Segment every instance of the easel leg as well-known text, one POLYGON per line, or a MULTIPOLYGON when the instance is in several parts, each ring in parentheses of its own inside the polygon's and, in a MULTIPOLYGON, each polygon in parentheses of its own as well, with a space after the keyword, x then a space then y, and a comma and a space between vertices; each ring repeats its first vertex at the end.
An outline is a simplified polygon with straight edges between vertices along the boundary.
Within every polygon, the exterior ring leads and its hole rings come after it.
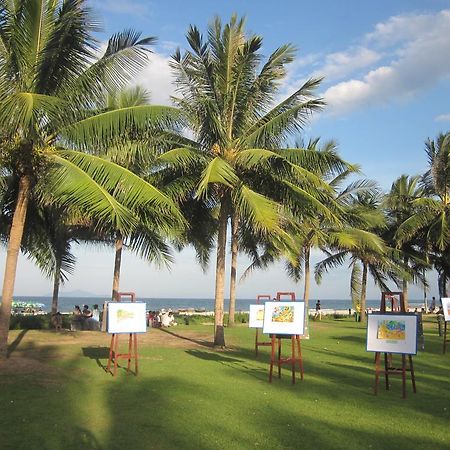
POLYGON ((109 372, 110 372, 111 363, 113 359, 114 347, 114 339, 115 335, 113 334, 112 334, 110 346, 108 364, 107 362, 107 367, 106 371, 109 372))
POLYGON ((129 336, 128 349, 128 353, 127 358, 128 356, 127 367, 127 372, 128 374, 130 370, 131 360, 132 342, 132 335, 130 332, 129 336))
POLYGON ((296 361, 295 342, 295 336, 291 336, 291 356, 292 376, 292 384, 295 384, 295 365, 296 361))
POLYGON ((375 355, 375 377, 374 394, 377 395, 378 391, 379 378, 380 368, 380 362, 381 354, 378 352, 376 352, 375 355))
POLYGON ((256 328, 255 341, 255 355, 258 356, 258 336, 259 332, 258 328, 256 328))
POLYGON ((297 341, 298 355, 299 366, 301 378, 302 381, 304 378, 304 374, 302 356, 301 347, 300 336, 296 336, 297 341))
POLYGON ((412 384, 413 388, 413 392, 415 393, 417 392, 416 390, 415 375, 413 365, 412 357, 413 356, 409 355, 409 361, 412 384))
POLYGON ((446 352, 447 336, 447 322, 444 322, 444 333, 443 350, 443 354, 447 353, 446 352))
POLYGON ((271 346, 271 359, 270 363, 269 380, 270 384, 272 382, 273 368, 273 366, 275 358, 275 335, 272 335, 271 338, 272 339, 271 346))
POLYGON ((138 373, 138 359, 137 342, 137 335, 135 332, 134 337, 134 349, 135 367, 135 374, 137 377, 138 373))
POLYGON ((119 335, 118 334, 115 336, 114 353, 115 357, 114 358, 114 369, 113 376, 116 376, 118 364, 118 340, 119 335))
POLYGON ((384 354, 385 368, 385 380, 386 390, 389 390, 389 367, 391 366, 392 360, 387 353, 384 354))
POLYGON ((406 358, 405 354, 402 354, 402 394, 403 398, 406 398, 406 358))
POLYGON ((280 338, 278 338, 278 378, 281 378, 281 358, 282 342, 280 338))

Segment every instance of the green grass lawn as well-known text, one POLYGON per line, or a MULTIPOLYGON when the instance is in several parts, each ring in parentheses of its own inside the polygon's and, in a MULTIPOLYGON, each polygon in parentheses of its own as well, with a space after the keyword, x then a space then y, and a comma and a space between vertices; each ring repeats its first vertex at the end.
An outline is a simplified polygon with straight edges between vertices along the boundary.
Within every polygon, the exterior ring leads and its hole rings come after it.
POLYGON ((175 336, 160 330, 151 330, 140 345, 140 374, 136 377, 120 369, 116 379, 105 373, 102 367, 106 365, 109 335, 93 332, 67 333, 59 334, 47 331, 12 331, 10 360, 0 365, 0 445, 1 449, 233 449, 259 448, 264 449, 450 449, 450 353, 442 356, 442 342, 434 322, 425 322, 425 350, 414 357, 418 393, 414 395, 409 381, 406 400, 401 398, 401 382, 399 377, 392 379, 391 391, 385 391, 382 381, 378 397, 373 394, 374 372, 373 354, 365 352, 365 327, 350 320, 329 320, 310 323, 311 340, 302 341, 305 378, 292 386, 289 368, 283 369, 282 378, 268 383, 269 347, 262 348, 257 359, 254 353, 254 331, 242 326, 226 330, 228 350, 215 352, 203 342, 212 336, 212 327, 199 324, 169 329, 175 336))

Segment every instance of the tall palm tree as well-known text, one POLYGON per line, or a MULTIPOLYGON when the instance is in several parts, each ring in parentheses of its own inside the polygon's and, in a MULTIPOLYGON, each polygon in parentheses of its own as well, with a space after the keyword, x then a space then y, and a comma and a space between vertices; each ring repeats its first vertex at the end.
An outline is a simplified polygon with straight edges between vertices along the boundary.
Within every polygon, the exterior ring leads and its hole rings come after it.
POLYGON ((351 239, 337 239, 329 245, 329 250, 326 251, 327 257, 315 265, 315 273, 316 281, 320 284, 323 274, 332 268, 338 267, 348 261, 351 269, 350 284, 350 291, 354 308, 360 310, 361 321, 365 321, 366 302, 368 275, 370 274, 375 282, 381 289, 389 291, 387 283, 389 278, 399 285, 399 276, 407 276, 399 265, 393 260, 391 251, 378 235, 385 226, 384 216, 379 206, 381 199, 380 195, 370 191, 357 194, 349 206, 347 213, 347 221, 352 227, 343 231, 348 233, 351 239))
POLYGON ((229 218, 237 211, 241 227, 246 221, 256 230, 269 236, 282 232, 284 209, 265 192, 264 184, 276 181, 283 191, 288 191, 312 203, 314 196, 305 190, 305 184, 313 191, 323 187, 319 179, 298 165, 295 151, 281 148, 289 135, 302 129, 311 113, 321 108, 323 101, 314 97, 314 92, 320 83, 320 79, 310 79, 282 102, 276 104, 275 99, 280 87, 280 83, 286 75, 286 65, 294 60, 294 48, 290 45, 284 45, 275 50, 263 64, 260 52, 262 38, 256 35, 247 37, 245 33, 245 20, 232 16, 231 21, 223 26, 218 17, 209 25, 207 38, 203 39, 198 27, 191 26, 187 34, 190 49, 183 54, 178 50, 173 57, 171 65, 176 75, 177 92, 182 96, 173 100, 185 113, 186 121, 195 137, 189 146, 182 146, 165 155, 163 162, 188 169, 194 165, 201 168, 201 175, 195 189, 195 195, 200 198, 206 198, 218 208, 218 220, 215 299, 215 328, 214 345, 225 346, 223 324, 224 306, 225 261, 229 218))
POLYGON ((31 191, 42 197, 49 196, 67 209, 72 205, 99 223, 109 221, 122 230, 136 221, 130 208, 151 203, 161 206, 161 214, 176 213, 176 207, 167 197, 148 183, 126 170, 93 154, 98 147, 102 147, 129 126, 144 127, 152 120, 165 125, 175 115, 172 108, 138 107, 100 113, 93 109, 106 90, 113 91, 128 82, 147 61, 146 47, 153 42, 153 38, 141 39, 139 33, 128 31, 116 34, 110 39, 106 50, 101 58, 96 58, 97 44, 91 34, 99 28, 84 0, 57 1, 51 0, 0 2, 0 132, 2 136, 0 152, 1 171, 11 174, 17 186, 17 198, 11 210, 12 223, 9 235, 0 313, 0 358, 6 354, 11 305, 18 257, 31 191))
MULTIPOLYGON (((401 251, 400 258, 405 269, 409 268, 409 274, 412 281, 424 280, 423 273, 427 265, 422 252, 418 248, 419 241, 412 239, 400 243, 396 238, 397 231, 401 224, 416 212, 415 201, 423 197, 425 192, 419 185, 420 176, 410 177, 406 175, 402 175, 392 184, 390 192, 384 198, 384 206, 387 216, 388 226, 385 238, 393 248, 397 248, 401 251)), ((408 305, 408 278, 402 278, 402 291, 406 306, 408 305)))
POLYGON ((447 282, 450 278, 450 187, 450 133, 441 134, 434 140, 428 139, 425 143, 425 149, 428 159, 429 168, 422 178, 422 182, 425 196, 414 201, 415 212, 400 225, 396 237, 399 243, 404 243, 415 237, 421 241, 422 250, 428 254, 438 272, 439 278, 439 291, 441 296, 447 296, 447 282))

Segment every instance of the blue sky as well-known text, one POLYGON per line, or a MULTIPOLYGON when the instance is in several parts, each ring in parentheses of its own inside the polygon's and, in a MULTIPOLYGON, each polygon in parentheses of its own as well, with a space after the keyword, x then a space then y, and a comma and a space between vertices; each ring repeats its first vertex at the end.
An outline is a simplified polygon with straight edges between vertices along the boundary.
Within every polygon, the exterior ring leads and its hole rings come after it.
MULTIPOLYGON (((286 96, 310 76, 325 76, 320 91, 328 105, 322 113, 316 115, 305 130, 305 138, 320 136, 324 140, 334 139, 338 142, 341 155, 350 162, 360 164, 365 177, 376 180, 386 191, 399 175, 423 173, 426 167, 424 141, 450 129, 450 0, 317 1, 313 2, 291 1, 278 2, 249 0, 233 1, 218 0, 166 1, 143 1, 91 0, 91 4, 103 25, 105 31, 98 36, 103 41, 112 33, 129 27, 159 38, 150 63, 137 80, 152 91, 152 102, 169 104, 169 95, 174 94, 168 62, 173 49, 185 46, 185 32, 191 23, 206 31, 207 22, 217 14, 226 22, 233 12, 247 17, 247 31, 264 36, 263 52, 266 57, 281 44, 292 43, 298 48, 298 58, 291 66, 288 77, 281 89, 281 96, 286 96)), ((178 254, 171 272, 161 271, 127 254, 123 261, 122 290, 135 290, 140 297, 213 297, 214 289, 213 267, 206 275, 199 269, 191 251, 178 254)), ((84 247, 73 249, 78 258, 77 271, 61 292, 80 289, 106 295, 110 290, 114 249, 102 250, 84 247)), ((280 266, 261 273, 256 273, 238 286, 238 298, 252 298, 259 294, 271 294, 281 290, 295 290, 300 298, 303 289, 286 278, 280 266)), ((51 291, 51 282, 44 279, 30 263, 21 259, 15 289, 15 295, 43 295, 51 291)), ((325 276, 321 286, 312 286, 312 298, 349 298, 349 271, 344 268, 325 276)), ((412 298, 423 298, 421 288, 412 288, 412 298)), ((368 298, 379 298, 379 291, 371 285, 368 298)), ((434 277, 430 275, 431 295, 436 295, 434 277)), ((3 273, 5 251, 1 250, 0 269, 3 273)), ((241 258, 241 269, 245 268, 247 262, 241 258)))

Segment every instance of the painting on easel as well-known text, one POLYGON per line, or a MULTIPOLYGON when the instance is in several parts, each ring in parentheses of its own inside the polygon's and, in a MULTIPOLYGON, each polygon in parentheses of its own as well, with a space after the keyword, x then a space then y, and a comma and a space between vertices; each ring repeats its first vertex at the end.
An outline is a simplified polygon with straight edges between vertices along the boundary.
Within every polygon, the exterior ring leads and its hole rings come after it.
POLYGON ((305 302, 278 302, 266 302, 265 305, 263 331, 265 333, 273 334, 303 335, 304 331, 305 307, 305 302))
POLYGON ((264 304, 257 304, 255 305, 249 305, 249 328, 263 328, 264 316, 265 307, 264 304))
POLYGON ((146 304, 142 302, 108 302, 108 321, 107 332, 112 334, 123 333, 146 333, 146 304))
POLYGON ((417 315, 410 313, 395 314, 389 313, 373 313, 368 315, 367 338, 367 351, 387 353, 412 354, 417 354, 417 315))
POLYGON ((441 298, 443 309, 445 321, 450 321, 450 298, 441 298))

